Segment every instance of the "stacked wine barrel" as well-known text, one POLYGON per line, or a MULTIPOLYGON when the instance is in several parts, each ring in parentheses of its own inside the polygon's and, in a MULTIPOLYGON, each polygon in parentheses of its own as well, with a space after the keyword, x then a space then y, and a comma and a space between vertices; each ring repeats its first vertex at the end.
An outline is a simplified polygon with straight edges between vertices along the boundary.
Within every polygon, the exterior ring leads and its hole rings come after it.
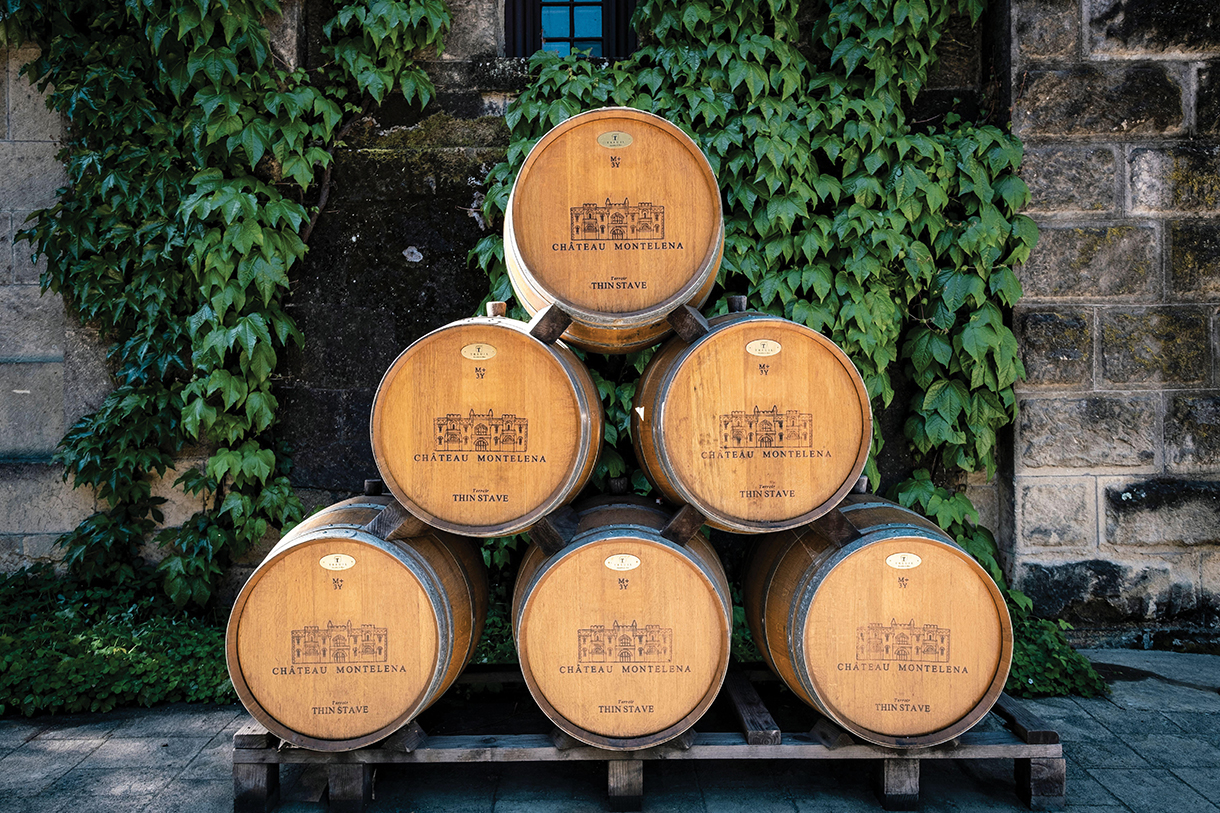
POLYGON ((529 325, 506 317, 504 303, 429 333, 404 350, 386 372, 374 400, 369 428, 374 457, 390 498, 359 498, 329 508, 286 535, 252 576, 234 607, 228 634, 229 666, 240 697, 255 717, 289 742, 318 749, 351 749, 389 735, 437 698, 469 660, 486 613, 486 574, 472 538, 531 533, 513 594, 512 629, 527 687, 545 714, 570 737, 602 748, 627 751, 657 745, 687 732, 712 703, 726 676, 733 614, 727 578, 702 526, 758 536, 743 594, 751 630, 769 664, 801 698, 864 739, 897 747, 931 744, 951 738, 980 719, 1003 686, 1011 653, 1011 630, 1003 599, 988 575, 936 527, 908 510, 874 498, 850 496, 866 463, 873 427, 867 388, 851 361, 832 341, 799 323, 745 309, 744 297, 730 298, 730 313, 708 320, 699 313, 715 283, 725 240, 719 188, 707 160, 689 137, 663 118, 627 108, 608 108, 574 116, 543 136, 526 158, 508 201, 504 229, 506 265, 517 299, 533 317, 529 325), (645 475, 669 506, 620 494, 573 502, 591 481, 605 424, 595 380, 572 349, 619 354, 654 346, 672 333, 640 378, 631 415, 634 450, 645 475))

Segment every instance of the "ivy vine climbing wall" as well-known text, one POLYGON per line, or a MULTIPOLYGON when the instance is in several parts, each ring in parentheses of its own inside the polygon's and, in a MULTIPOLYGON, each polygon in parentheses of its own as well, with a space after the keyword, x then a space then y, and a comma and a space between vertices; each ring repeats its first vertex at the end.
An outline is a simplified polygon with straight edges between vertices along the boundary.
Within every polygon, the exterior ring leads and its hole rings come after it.
POLYGON ((70 567, 85 580, 123 581, 133 577, 137 550, 163 518, 150 479, 169 470, 186 443, 203 443, 210 453, 205 470, 188 469, 178 482, 189 492, 207 497, 213 508, 155 537, 168 554, 161 564, 166 589, 177 604, 206 604, 224 567, 274 528, 294 523, 302 511, 287 478, 291 460, 275 436, 277 401, 271 383, 281 353, 301 336, 284 308, 290 267, 300 259, 327 192, 332 148, 352 122, 395 92, 423 105, 434 95, 431 83, 411 56, 422 47, 438 46, 451 18, 441 0, 360 0, 336 4, 333 18, 323 26, 325 66, 308 72, 273 56, 263 20, 280 11, 274 0, 6 0, 0 20, 0 44, 32 38, 43 50, 29 69, 71 124, 64 152, 69 183, 55 206, 41 212, 25 236, 48 261, 43 286, 60 293, 80 317, 101 327, 108 339, 118 386, 98 410, 72 427, 56 454, 76 486, 91 486, 108 506, 62 540, 70 567))
MULTIPOLYGON (((552 126, 585 109, 619 104, 649 111, 673 120, 700 144, 717 175, 726 205, 724 257, 718 280, 724 293, 746 293, 752 307, 798 321, 833 338, 860 368, 876 412, 892 404, 899 372, 915 382, 903 434, 926 467, 896 487, 896 498, 937 518, 1003 583, 992 536, 966 498, 933 484, 929 469, 996 472, 997 431, 1015 419, 1014 384, 1024 371, 1003 313, 1022 293, 1013 266, 1026 260, 1038 236, 1034 222, 1019 212, 1029 192, 1017 174, 1022 144, 1001 129, 946 117, 941 126, 919 131, 908 119, 907 107, 925 84, 938 41, 952 12, 980 18, 983 0, 836 0, 819 6, 811 27, 799 25, 800 3, 793 0, 748 0, 730 3, 642 1, 633 22, 645 45, 628 59, 613 64, 541 53, 531 59, 533 82, 506 114, 513 138, 505 161, 490 172, 483 214, 500 224, 513 179, 531 146, 552 126)), ((629 474, 639 490, 648 486, 630 462, 627 413, 647 351, 598 381, 609 418, 601 477, 629 474)), ((493 299, 511 299, 500 236, 488 236, 471 255, 490 276, 493 299)), ((883 442, 877 422, 867 474, 874 484, 880 480, 875 460, 883 442)), ((1028 611, 1028 598, 1007 590, 1019 614, 1028 611)), ((723 296, 708 313, 728 311, 723 296)), ((604 372, 617 366, 589 361, 604 372)))

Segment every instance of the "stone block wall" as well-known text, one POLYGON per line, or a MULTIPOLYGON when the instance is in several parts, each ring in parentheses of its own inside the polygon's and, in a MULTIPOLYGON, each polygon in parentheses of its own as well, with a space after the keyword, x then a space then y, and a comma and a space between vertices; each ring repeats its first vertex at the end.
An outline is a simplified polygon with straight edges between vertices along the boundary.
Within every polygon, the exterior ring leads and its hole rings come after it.
POLYGON ((0 519, 0 568, 7 570, 26 562, 53 561, 59 557, 52 542, 96 509, 92 495, 74 491, 62 483, 61 468, 50 463, 50 457, 70 421, 84 408, 76 402, 74 384, 67 374, 70 336, 61 298, 54 295, 42 296, 39 285, 40 268, 31 261, 28 246, 13 239, 31 211, 55 203, 55 190, 65 182, 62 167, 56 159, 63 125, 58 116, 46 110, 40 94, 19 72, 19 66, 33 57, 37 51, 0 48, 0 519))
MULTIPOLYGON (((0 573, 38 562, 55 563, 63 557, 53 542, 101 507, 89 489, 73 489, 63 481, 63 467, 51 461, 60 438, 80 417, 95 410, 112 388, 103 343, 96 331, 67 316, 61 296, 41 291, 39 280, 44 264, 31 262, 32 246, 15 238, 32 211, 52 205, 66 177, 57 156, 64 128, 61 117, 46 108, 43 96, 20 72, 21 66, 32 60, 38 51, 28 47, 0 49, 0 573)), ((173 476, 156 482, 155 493, 167 497, 166 524, 179 524, 203 505, 172 487, 173 476)))
POLYGON ((1023 173, 1033 196, 1028 212, 1041 226, 1041 241, 1020 274, 1026 295, 1012 316, 1029 377, 1019 388, 1019 420, 1014 430, 1013 523, 1009 552, 1017 583, 1046 615, 1065 615, 1085 625, 1154 620, 1215 624, 1220 602, 1220 68, 1220 6, 1210 0, 1014 0, 1011 6, 1012 124, 1028 148, 1023 173))

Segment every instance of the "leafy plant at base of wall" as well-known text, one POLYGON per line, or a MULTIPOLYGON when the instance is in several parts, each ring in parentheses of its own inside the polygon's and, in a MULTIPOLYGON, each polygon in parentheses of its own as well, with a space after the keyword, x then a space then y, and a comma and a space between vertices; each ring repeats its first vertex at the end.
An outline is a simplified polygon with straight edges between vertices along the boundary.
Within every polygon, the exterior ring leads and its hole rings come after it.
POLYGON ((281 351, 302 337, 284 308, 289 268, 304 256, 308 236, 327 193, 331 153, 347 126, 394 91, 425 104, 435 91, 411 56, 417 49, 438 46, 451 19, 441 0, 358 0, 336 4, 335 17, 323 26, 325 65, 311 72, 285 64, 272 53, 263 19, 280 12, 275 0, 2 0, 0 45, 26 37, 43 45, 41 55, 26 68, 70 125, 63 153, 69 182, 55 205, 38 213, 24 237, 48 260, 42 286, 63 294, 70 307, 109 337, 118 386, 97 411, 72 426, 56 454, 77 487, 90 485, 109 506, 60 540, 72 569, 87 581, 133 579, 139 547, 163 519, 152 481, 170 471, 188 443, 210 450, 206 466, 186 468, 175 484, 212 502, 212 509, 155 536, 168 553, 161 566, 165 588, 177 605, 207 603, 222 567, 260 541, 270 528, 298 522, 302 510, 288 482, 289 457, 275 436, 277 401, 271 386, 281 351), (312 216, 306 195, 318 195, 312 216))
POLYGON ((236 698, 225 668, 223 623, 211 624, 175 611, 157 585, 155 575, 147 571, 132 576, 121 587, 91 587, 65 580, 44 566, 9 575, 0 582, 0 714, 99 712, 126 705, 150 705, 166 702, 232 703, 236 698))
POLYGON ((1032 601, 1021 592, 1009 587, 997 558, 996 544, 991 532, 978 524, 978 512, 966 496, 935 485, 928 470, 917 470, 912 477, 896 486, 894 492, 900 504, 916 510, 933 519, 987 570, 1005 596, 1011 615, 1014 640, 1012 666, 1004 691, 1012 695, 1029 696, 1070 693, 1091 697, 1108 693, 1108 686, 1088 661, 1070 646, 1063 632, 1071 627, 1065 622, 1035 617, 1032 613, 1032 601))
MULTIPOLYGON (((490 170, 483 210, 487 223, 501 223, 512 184, 529 150, 550 128, 586 109, 616 105, 657 113, 678 125, 700 145, 718 177, 725 205, 725 248, 718 281, 724 291, 747 293, 751 306, 801 323, 830 337, 853 358, 878 412, 894 400, 893 376, 898 364, 916 388, 903 429, 908 443, 933 468, 996 473, 996 432, 1015 418, 1014 384, 1024 373, 1014 337, 1002 315, 1022 294, 1013 267, 1027 259, 1038 235, 1035 223, 1017 211, 1028 202, 1028 189, 1016 174, 1024 151, 1019 140, 995 127, 964 122, 953 113, 925 133, 912 128, 904 105, 914 101, 926 80, 938 41, 952 11, 979 19, 983 0, 830 0, 808 30, 799 27, 797 0, 749 0, 728 4, 641 0, 632 24, 648 41, 632 56, 616 63, 540 53, 531 58, 532 83, 505 113, 512 137, 505 161, 490 170)), ((647 356, 636 354, 622 362, 589 358, 594 367, 613 370, 597 381, 607 412, 608 457, 598 476, 631 470, 626 409, 647 356)), ((508 300, 511 294, 500 235, 483 238, 470 255, 491 278, 491 298, 508 300)), ((965 541, 998 574, 991 534, 972 525, 965 541)), ((876 422, 867 473, 873 483, 881 481, 875 460, 883 442, 876 422)), ((709 307, 713 315, 728 311, 723 296, 709 307)))

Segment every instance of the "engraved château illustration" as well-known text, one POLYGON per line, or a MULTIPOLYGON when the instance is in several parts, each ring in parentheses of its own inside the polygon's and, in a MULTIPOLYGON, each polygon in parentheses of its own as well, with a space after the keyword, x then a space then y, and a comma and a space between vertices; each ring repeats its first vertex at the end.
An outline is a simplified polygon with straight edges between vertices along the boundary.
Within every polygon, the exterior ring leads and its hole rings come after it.
POLYGON ((528 419, 507 413, 497 417, 491 409, 485 414, 470 410, 468 415, 453 413, 435 419, 435 451, 524 452, 528 451, 528 419))
POLYGON ((388 661, 388 629, 370 624, 355 625, 349 620, 341 626, 329 620, 325 628, 315 625, 306 626, 302 629, 292 630, 292 664, 343 663, 378 663, 388 661))
POLYGON ((630 205, 626 198, 620 203, 614 203, 607 197, 603 207, 590 202, 578 207, 571 207, 571 241, 605 240, 659 240, 665 237, 665 207, 648 202, 630 205))
POLYGON ((742 410, 720 415, 721 447, 725 449, 760 448, 808 448, 812 446, 812 414, 789 410, 781 412, 776 404, 769 410, 763 411, 756 405, 752 413, 742 410))
POLYGON ((857 628, 856 661, 905 661, 929 663, 945 663, 949 661, 950 647, 950 630, 934 624, 916 625, 914 619, 902 625, 893 618, 888 626, 875 622, 857 628))
POLYGON ((655 625, 638 626, 634 619, 630 625, 620 624, 616 619, 611 626, 597 625, 578 630, 578 663, 667 663, 672 661, 672 628, 665 628, 655 625))

